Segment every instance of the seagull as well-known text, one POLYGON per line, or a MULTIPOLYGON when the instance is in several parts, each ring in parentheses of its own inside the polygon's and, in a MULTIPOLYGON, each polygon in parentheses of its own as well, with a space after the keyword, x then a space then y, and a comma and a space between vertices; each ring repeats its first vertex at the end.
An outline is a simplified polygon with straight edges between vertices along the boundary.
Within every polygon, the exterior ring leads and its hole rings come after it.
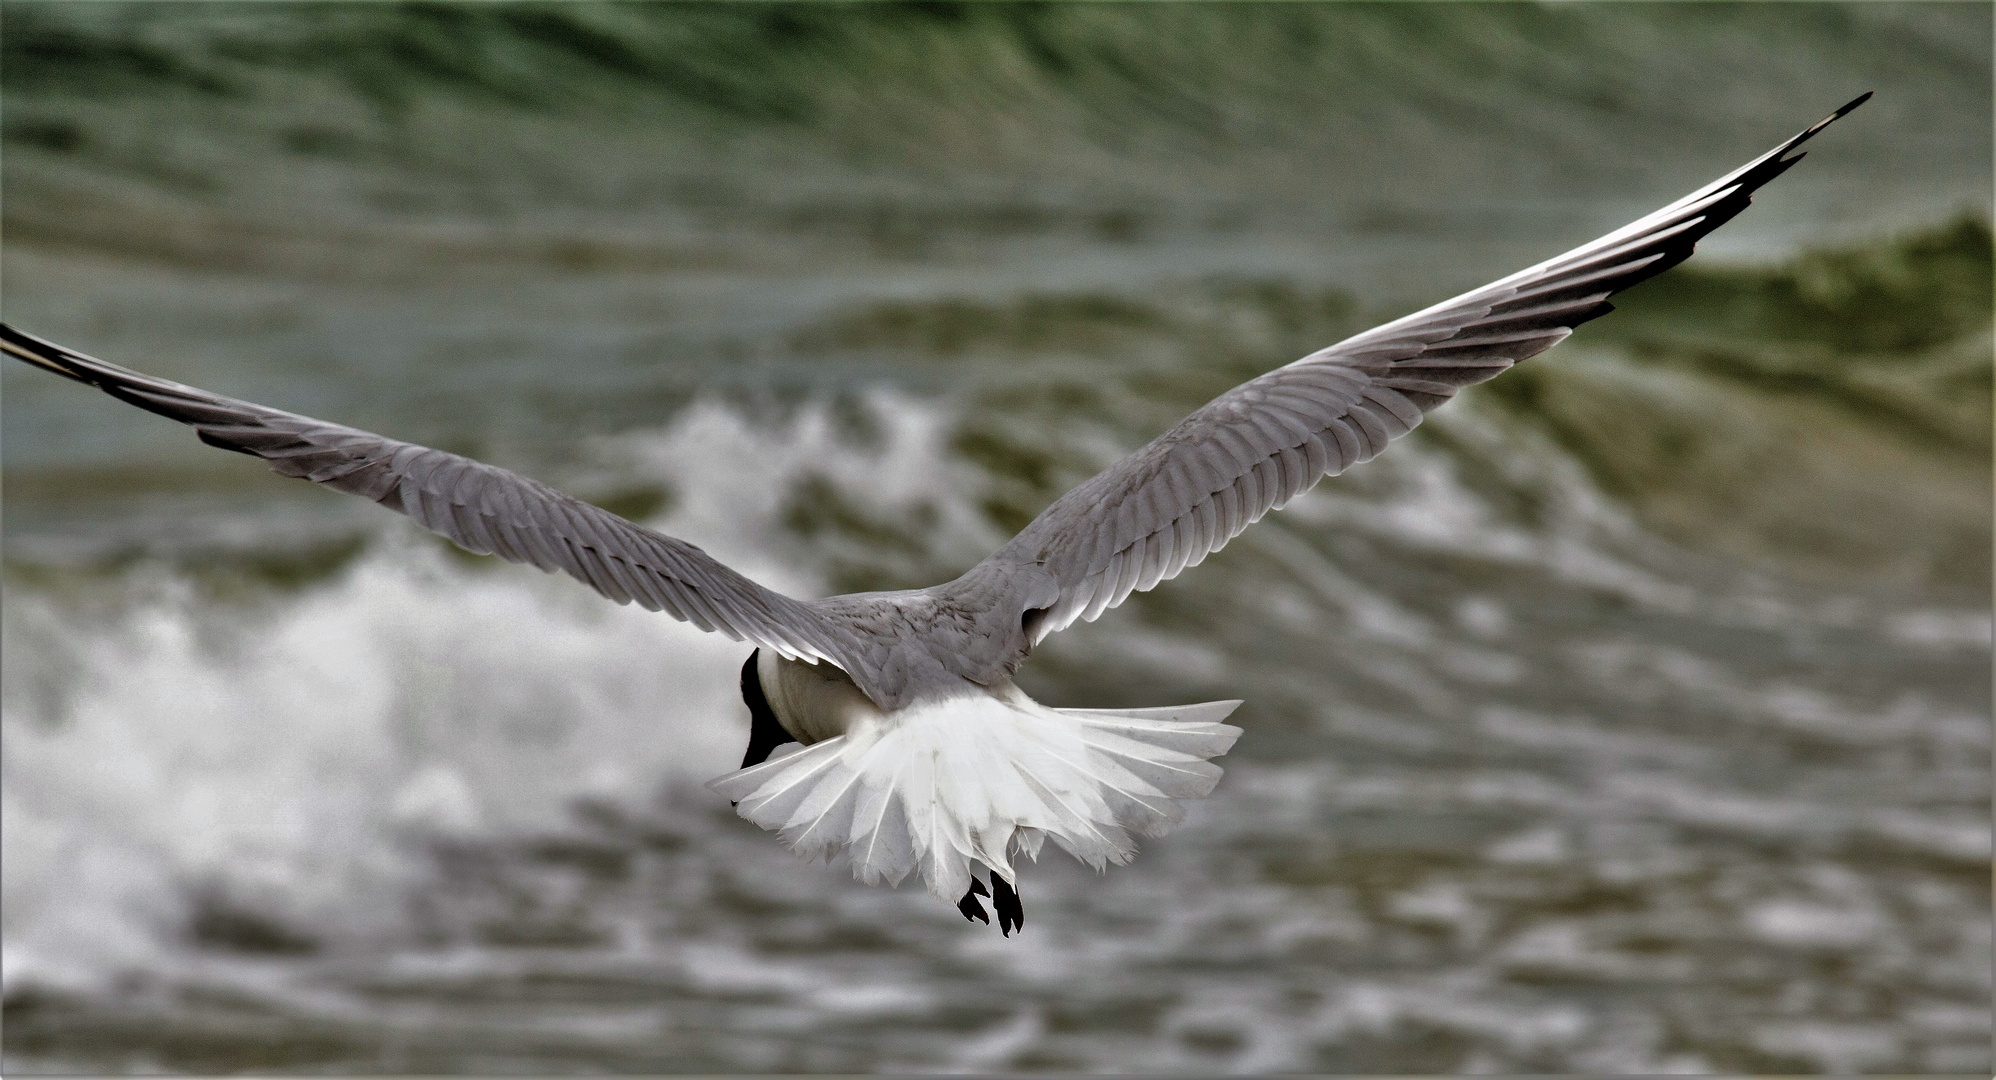
POLYGON ((1137 836, 1159 837, 1184 816, 1184 804, 1212 792, 1240 728, 1223 723, 1240 700, 1157 708, 1094 710, 1049 708, 1027 697, 1012 679, 1035 645, 1078 620, 1087 621, 1197 564, 1267 512, 1380 451, 1457 393, 1559 343, 1581 324, 1611 311, 1608 298, 1685 260, 1697 241, 1744 210, 1754 192, 1805 156, 1791 151, 1872 96, 1868 92, 1759 157, 1658 211, 1562 255, 1318 351, 1228 390, 1146 445, 1053 502, 1008 543, 953 581, 927 588, 797 600, 762 587, 695 547, 514 473, 472 459, 147 376, 0 324, 0 350, 195 429, 203 443, 267 459, 275 472, 376 501, 471 551, 570 575, 620 604, 632 602, 755 646, 740 674, 752 731, 742 767, 707 785, 802 857, 847 865, 862 883, 896 885, 916 871, 932 895, 989 925, 988 898, 1005 936, 1024 925, 1016 860, 1037 858, 1046 839, 1098 871, 1134 858, 1137 836))

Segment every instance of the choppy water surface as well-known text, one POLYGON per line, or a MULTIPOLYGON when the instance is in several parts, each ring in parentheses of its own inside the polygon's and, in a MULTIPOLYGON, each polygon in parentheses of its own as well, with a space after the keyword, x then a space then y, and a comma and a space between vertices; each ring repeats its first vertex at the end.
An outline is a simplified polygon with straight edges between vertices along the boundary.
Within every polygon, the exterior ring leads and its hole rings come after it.
MULTIPOLYGON (((733 682, 745 648, 521 568, 461 556, 380 510, 279 480, 138 412, 12 364, 5 380, 4 911, 7 1071, 1990 1071, 1989 12, 1954 8, 1576 9, 1572 17, 1498 9, 1212 11, 1152 40, 1079 5, 1042 23, 987 14, 889 25, 931 50, 847 58, 886 85, 940 77, 904 55, 983 58, 1004 80, 937 84, 949 121, 891 94, 877 143, 851 146, 849 83, 749 91, 644 68, 664 29, 587 7, 569 23, 454 24, 432 10, 347 27, 355 55, 246 60, 227 43, 315 41, 314 22, 179 7, 125 24, 112 4, 28 20, 8 6, 8 321, 163 376, 484 456, 618 508, 793 594, 926 584, 959 573, 1061 491, 1232 383, 1446 290, 1496 276, 1663 202, 1852 94, 1791 106, 1834 59, 1883 67, 1876 126, 1860 111, 1724 234, 1730 247, 1648 287, 1557 350, 1448 406, 1382 458, 1317 488, 1184 577, 1049 641, 1020 677, 1035 698, 1076 708, 1246 698, 1224 781, 1177 832, 1100 877, 1054 852, 1024 874, 1028 927, 1008 941, 917 892, 869 889, 792 857, 699 786, 737 762, 748 724, 733 682), (535 102, 492 97, 520 40, 596 42, 580 52, 679 89, 659 140, 720 140, 708 166, 638 149, 585 168, 559 149, 629 147, 647 127, 568 131, 535 102), (1375 96, 1291 105, 1402 157, 1371 164, 1278 131, 1268 89, 1182 63, 1208 40, 1271 50, 1313 26, 1338 69, 1374 72, 1375 96), (1675 141, 1719 149, 1648 171, 1603 161, 1523 182, 1514 148, 1673 141, 1631 115, 1722 115, 1675 141), (1392 196, 1285 192, 1282 168, 1403 169, 1444 147, 1487 164, 1456 188, 1424 171, 1392 196), (1484 72, 1486 94, 1547 127, 1474 137, 1450 94, 1416 95, 1423 54, 1484 72), (1786 18, 1779 89, 1721 62, 1786 18), (1711 86, 1644 98, 1643 76, 1712 57, 1711 86), (964 129, 918 169, 901 142, 964 129), (1675 47, 1601 57, 1638 30, 1675 47), (1121 62, 1150 41, 1178 75, 1121 62), (679 170, 654 189, 630 185, 649 160, 679 170), (463 46, 404 71, 414 42, 463 46), (1260 146, 1282 170, 1226 164, 1260 146), (804 162, 781 182, 747 166, 804 162)), ((820 39, 808 21, 702 31, 752 56, 820 39)), ((588 86, 589 69, 548 67, 556 86, 588 86)))

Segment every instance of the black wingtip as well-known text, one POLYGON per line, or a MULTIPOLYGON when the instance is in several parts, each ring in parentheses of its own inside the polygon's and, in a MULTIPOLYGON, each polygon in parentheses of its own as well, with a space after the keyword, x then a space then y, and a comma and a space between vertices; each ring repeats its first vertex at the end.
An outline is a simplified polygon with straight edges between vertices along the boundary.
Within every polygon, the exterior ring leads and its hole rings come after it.
POLYGON ((4 323, 0 323, 0 351, 69 379, 89 384, 93 381, 65 362, 63 356, 65 349, 14 328, 4 323))
POLYGON ((1809 128, 1798 137, 1796 141, 1800 142, 1819 132, 1830 124, 1851 112, 1866 102, 1873 96, 1873 92, 1867 91, 1833 112, 1833 113, 1809 128))
MULTIPOLYGON (((154 387, 171 387, 175 385, 86 355, 20 330, 5 323, 0 323, 0 351, 70 379, 113 392, 110 384, 126 379, 148 382, 154 387)), ((134 400, 139 407, 158 412, 156 405, 134 400)))
POLYGON ((0 322, 0 341, 19 348, 39 347, 44 349, 53 347, 53 343, 48 342, 19 330, 4 322, 0 322))

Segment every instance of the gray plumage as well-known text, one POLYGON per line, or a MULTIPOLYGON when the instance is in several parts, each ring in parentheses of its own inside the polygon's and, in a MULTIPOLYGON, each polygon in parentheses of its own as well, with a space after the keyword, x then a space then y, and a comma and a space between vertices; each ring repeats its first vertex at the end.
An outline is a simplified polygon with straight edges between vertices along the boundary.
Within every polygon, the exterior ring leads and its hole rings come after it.
POLYGON ((198 390, 110 364, 3 326, 0 347, 12 355, 194 427, 206 443, 267 459, 277 472, 375 500, 470 550, 569 574, 619 603, 633 602, 801 661, 830 661, 885 711, 1006 683, 1036 642, 1079 619, 1088 620, 1198 563, 1251 523, 1328 476, 1371 458, 1463 387, 1480 383, 1563 340, 1577 325, 1610 311, 1609 297, 1684 260, 1697 241, 1745 208, 1755 190, 1801 159, 1783 156, 1862 102, 1868 94, 1741 168, 1623 229, 1502 280, 1340 342, 1226 392, 1144 447, 1056 501, 1007 544, 957 580, 927 589, 799 601, 762 588, 689 544, 647 529, 517 474, 456 455, 198 390))
POLYGON ((399 512, 466 549, 569 574, 619 603, 632 602, 798 659, 833 659, 840 630, 807 604, 767 590, 726 567, 696 546, 645 528, 516 473, 453 454, 215 394, 98 360, 1 325, 0 348, 22 359, 95 386, 124 401, 194 426, 202 442, 269 460, 274 471, 372 500, 399 512))
POLYGON ((1064 495, 986 562, 1003 570, 1037 566, 1056 582, 1056 597, 1048 604, 1035 592, 1032 642, 1079 619, 1087 620, 1199 562, 1269 510, 1281 507, 1323 477, 1370 459, 1462 388, 1483 382, 1562 341, 1580 324, 1612 310, 1608 297, 1684 261, 1699 240, 1746 208, 1753 192, 1802 158, 1782 156, 1870 97, 1866 94, 1766 154, 1653 214, 1571 251, 1488 285, 1340 342, 1228 391, 1140 450, 1064 495))

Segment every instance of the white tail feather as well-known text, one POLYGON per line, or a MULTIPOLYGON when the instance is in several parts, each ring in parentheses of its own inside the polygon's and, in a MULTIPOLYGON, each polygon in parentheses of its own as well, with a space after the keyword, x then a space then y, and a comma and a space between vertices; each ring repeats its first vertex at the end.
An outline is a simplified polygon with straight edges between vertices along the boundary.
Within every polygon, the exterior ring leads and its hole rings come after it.
POLYGON ((893 885, 918 869, 930 892, 952 904, 968 890, 977 863, 1014 881, 1013 854, 1036 858, 1046 837, 1094 868, 1127 862, 1137 850, 1131 834, 1158 837, 1183 816, 1182 801, 1209 794, 1222 772, 1207 760, 1225 753, 1242 731, 1221 722, 1240 701, 1135 710, 1056 710, 1039 705, 1009 684, 992 693, 922 705, 858 721, 844 734, 799 748, 709 782, 710 788, 736 801, 739 815, 771 831, 802 857, 849 861, 860 881, 893 885))

